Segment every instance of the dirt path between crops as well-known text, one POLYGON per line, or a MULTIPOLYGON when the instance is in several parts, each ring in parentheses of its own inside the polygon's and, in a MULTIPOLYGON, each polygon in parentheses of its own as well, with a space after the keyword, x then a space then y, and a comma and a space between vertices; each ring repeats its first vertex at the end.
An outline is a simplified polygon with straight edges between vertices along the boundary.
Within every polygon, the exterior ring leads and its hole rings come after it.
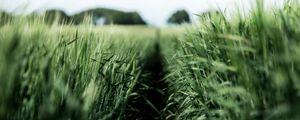
MULTIPOLYGON (((136 86, 134 90, 134 91, 138 93, 137 97, 132 97, 128 100, 129 102, 127 106, 127 108, 125 112, 125 119, 132 120, 160 120, 164 118, 163 110, 165 107, 167 103, 168 96, 166 94, 166 89, 168 85, 163 79, 164 75, 163 60, 161 54, 161 49, 159 43, 160 42, 156 42, 154 46, 154 51, 145 58, 143 66, 143 73, 147 75, 146 76, 142 76, 144 81, 140 81, 136 86)), ((157 31, 156 36, 156 40, 160 39, 159 31, 157 31)))

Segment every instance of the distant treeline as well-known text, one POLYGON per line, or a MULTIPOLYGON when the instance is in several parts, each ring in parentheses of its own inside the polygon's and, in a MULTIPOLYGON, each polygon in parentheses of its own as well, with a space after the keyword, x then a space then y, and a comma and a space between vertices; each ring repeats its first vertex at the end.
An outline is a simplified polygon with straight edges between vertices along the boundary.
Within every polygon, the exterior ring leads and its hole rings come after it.
MULTIPOLYGON (((76 25, 80 24, 84 22, 85 18, 90 18, 92 23, 96 25, 99 24, 110 24, 131 25, 145 25, 147 24, 137 12, 126 12, 110 9, 102 8, 98 8, 96 9, 92 9, 84 11, 81 12, 73 15, 69 15, 64 12, 65 11, 59 10, 47 10, 45 13, 41 14, 33 14, 26 16, 28 17, 39 16, 44 17, 44 22, 50 24, 56 23, 61 24, 72 24, 76 25)), ((4 24, 12 20, 15 16, 9 13, 3 12, 0 11, 0 20, 1 18, 0 25, 4 24)))
MULTIPOLYGON (((62 24, 70 24, 77 25, 83 23, 85 20, 85 18, 89 18, 94 25, 114 24, 125 25, 147 25, 147 24, 140 15, 136 12, 126 12, 112 9, 104 8, 95 8, 97 9, 92 9, 84 11, 81 12, 76 14, 70 15, 66 14, 64 11, 60 10, 47 10, 44 14, 34 15, 28 15, 31 16, 40 16, 44 17, 45 24, 46 23, 51 24, 55 23, 62 24)), ((190 18, 188 12, 184 10, 179 10, 172 14, 168 20, 168 23, 173 24, 191 23, 190 22, 190 18)), ((1 19, 0 24, 3 24, 11 20, 14 16, 10 14, 4 12, 0 12, 0 17, 1 19)))
POLYGON ((116 24, 129 25, 134 24, 143 25, 147 24, 137 12, 125 12, 111 9, 101 8, 96 8, 98 9, 93 9, 85 11, 82 12, 74 15, 68 16, 65 12, 58 10, 50 10, 45 13, 45 19, 47 23, 56 22, 66 24, 79 24, 83 22, 85 17, 91 17, 92 19, 92 23, 96 25, 97 24, 116 24), (98 21, 100 20, 101 22, 98 21))

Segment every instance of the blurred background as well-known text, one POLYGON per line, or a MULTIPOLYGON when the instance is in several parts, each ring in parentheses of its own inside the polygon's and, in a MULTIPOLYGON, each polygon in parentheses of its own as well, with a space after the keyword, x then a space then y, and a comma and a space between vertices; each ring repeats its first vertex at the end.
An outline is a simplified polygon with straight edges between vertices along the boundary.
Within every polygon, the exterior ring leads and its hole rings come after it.
MULTIPOLYGON (((204 14, 213 11, 218 11, 225 12, 227 16, 230 16, 230 13, 233 13, 233 9, 236 9, 237 7, 244 12, 249 12, 249 10, 254 4, 255 0, 171 0, 167 1, 167 0, 162 1, 160 0, 115 0, 0 0, 0 9, 10 14, 19 15, 38 14, 38 15, 47 13, 47 16, 51 16, 51 14, 60 14, 60 16, 65 19, 74 19, 74 23, 82 21, 82 15, 86 15, 87 13, 93 16, 93 23, 97 25, 114 23, 115 24, 146 24, 152 26, 164 26, 185 23, 194 23, 197 19, 197 15, 204 14)), ((265 5, 268 7, 282 7, 284 0, 265 0, 265 5)))

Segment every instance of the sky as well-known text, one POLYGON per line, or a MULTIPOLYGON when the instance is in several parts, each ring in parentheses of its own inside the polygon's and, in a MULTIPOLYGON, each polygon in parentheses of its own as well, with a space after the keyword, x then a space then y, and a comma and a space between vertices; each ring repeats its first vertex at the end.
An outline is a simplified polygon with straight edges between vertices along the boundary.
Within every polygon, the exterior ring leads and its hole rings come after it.
MULTIPOLYGON (((34 11, 44 11, 47 9, 60 9, 64 10, 68 14, 74 14, 84 10, 98 7, 111 8, 119 10, 128 11, 136 11, 151 25, 157 26, 161 26, 166 25, 167 20, 176 10, 180 9, 184 9, 188 11, 191 15, 192 20, 194 21, 197 19, 195 14, 199 14, 206 11, 210 10, 219 9, 223 11, 227 11, 228 13, 232 13, 237 7, 245 12, 249 11, 255 0, 0 0, 0 9, 4 10, 8 12, 25 13, 31 13, 34 11)), ((266 6, 271 7, 282 7, 284 0, 264 0, 266 6)))

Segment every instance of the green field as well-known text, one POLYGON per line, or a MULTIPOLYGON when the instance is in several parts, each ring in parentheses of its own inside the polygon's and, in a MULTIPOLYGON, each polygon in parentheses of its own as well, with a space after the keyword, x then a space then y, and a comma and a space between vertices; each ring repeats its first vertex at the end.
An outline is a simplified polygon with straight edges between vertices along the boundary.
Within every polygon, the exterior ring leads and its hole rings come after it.
POLYGON ((281 120, 296 120, 300 118, 300 4, 287 2, 283 9, 264 9, 259 1, 256 6, 248 16, 243 17, 238 13, 229 20, 219 13, 214 13, 199 17, 200 24, 159 28, 144 26, 118 26, 114 25, 102 26, 91 26, 88 21, 78 26, 71 25, 45 24, 43 17, 18 17, 10 18, 1 13, 0 18, 0 52, 0 120, 33 120, 37 119, 62 120, 70 119, 81 120, 112 120, 119 119, 130 120, 141 119, 160 120, 164 119, 173 120, 281 120))

